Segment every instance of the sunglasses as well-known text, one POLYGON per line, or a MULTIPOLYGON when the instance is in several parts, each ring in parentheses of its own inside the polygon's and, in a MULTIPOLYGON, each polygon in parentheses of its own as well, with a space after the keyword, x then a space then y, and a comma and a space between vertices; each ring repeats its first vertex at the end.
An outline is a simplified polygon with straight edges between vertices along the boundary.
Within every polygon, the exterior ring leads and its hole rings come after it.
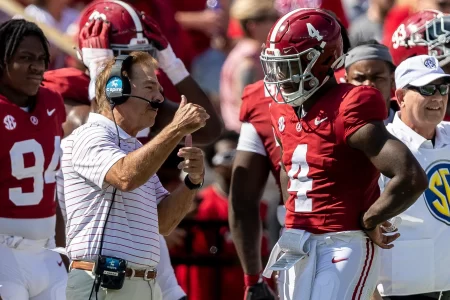
POLYGON ((234 158, 236 154, 236 150, 232 150, 224 153, 218 154, 217 154, 212 158, 212 162, 214 166, 224 165, 225 166, 231 166, 233 162, 234 158))
POLYGON ((420 93, 421 95, 426 96, 431 96, 435 94, 438 89, 439 93, 443 96, 447 95, 449 92, 449 85, 447 84, 438 84, 436 85, 432 84, 428 84, 430 85, 420 86, 422 87, 410 86, 410 85, 405 88, 409 89, 414 90, 420 93))

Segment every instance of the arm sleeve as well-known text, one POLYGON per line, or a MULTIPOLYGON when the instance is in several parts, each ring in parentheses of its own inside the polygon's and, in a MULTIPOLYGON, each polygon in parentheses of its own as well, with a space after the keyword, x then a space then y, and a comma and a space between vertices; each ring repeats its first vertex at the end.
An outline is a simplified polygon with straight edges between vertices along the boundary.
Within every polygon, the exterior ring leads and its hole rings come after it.
POLYGON ((120 159, 126 156, 125 152, 119 148, 116 141, 117 137, 101 126, 96 126, 86 127, 86 128, 74 137, 72 155, 72 163, 74 170, 84 178, 92 182, 99 187, 102 188, 106 174, 113 165, 120 159))
POLYGON ((267 156, 264 145, 253 124, 249 123, 242 123, 241 128, 239 140, 237 150, 251 152, 259 154, 263 156, 267 156))
POLYGON ((351 90, 345 98, 341 105, 341 110, 340 115, 341 115, 344 128, 343 132, 344 136, 344 141, 355 132, 362 127, 367 124, 374 121, 384 121, 387 117, 387 108, 380 92, 374 88, 364 86, 360 86, 351 90))

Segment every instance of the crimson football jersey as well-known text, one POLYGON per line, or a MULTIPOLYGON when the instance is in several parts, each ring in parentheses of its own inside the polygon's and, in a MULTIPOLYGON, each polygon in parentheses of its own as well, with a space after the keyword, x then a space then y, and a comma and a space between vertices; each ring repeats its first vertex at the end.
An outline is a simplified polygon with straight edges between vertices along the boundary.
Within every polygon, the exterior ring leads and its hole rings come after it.
POLYGON ((288 191, 290 196, 286 203, 286 227, 305 230, 316 234, 359 229, 359 218, 361 213, 369 208, 379 196, 380 192, 378 184, 379 172, 362 151, 351 148, 346 142, 348 137, 362 127, 372 121, 383 121, 387 116, 385 101, 378 90, 365 86, 356 87, 350 84, 339 84, 325 93, 303 118, 299 119, 293 107, 289 105, 272 103, 270 110, 274 132, 283 149, 282 161, 289 177, 288 191))
POLYGON ((66 116, 62 96, 41 86, 37 95, 35 107, 31 112, 27 112, 0 95, 0 135, 2 142, 0 149, 0 218, 13 219, 36 219, 54 217, 56 205, 55 200, 56 173, 60 167, 60 157, 61 153, 60 142, 63 136, 62 126, 66 116))
POLYGON ((264 86, 263 79, 245 87, 242 97, 242 102, 240 110, 240 121, 250 123, 253 125, 262 141, 267 154, 267 158, 269 159, 272 173, 277 182, 278 186, 280 186, 280 150, 276 145, 271 124, 269 109, 269 106, 273 101, 271 97, 264 86))
POLYGON ((47 88, 60 94, 65 99, 70 99, 74 101, 78 102, 82 104, 90 105, 88 91, 90 79, 83 71, 73 68, 60 68, 62 69, 51 70, 44 73, 43 86, 47 88))

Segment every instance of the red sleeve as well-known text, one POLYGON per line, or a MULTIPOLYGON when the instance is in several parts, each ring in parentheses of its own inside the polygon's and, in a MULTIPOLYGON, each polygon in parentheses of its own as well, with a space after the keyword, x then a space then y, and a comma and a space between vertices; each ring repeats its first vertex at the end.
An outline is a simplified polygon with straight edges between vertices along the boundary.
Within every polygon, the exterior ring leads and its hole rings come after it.
POLYGON ((244 122, 248 122, 249 116, 249 101, 245 101, 248 99, 248 92, 249 86, 245 87, 245 88, 243 92, 241 105, 240 112, 239 120, 244 123, 244 122))
POLYGON ((246 86, 242 94, 242 99, 239 120, 242 122, 249 122, 251 117, 252 112, 256 109, 255 105, 260 104, 259 100, 265 88, 262 80, 246 86))
POLYGON ((90 81, 89 77, 83 72, 79 70, 72 68, 63 68, 61 69, 53 70, 45 72, 44 75, 43 86, 53 91, 58 93, 65 99, 70 99, 74 101, 78 102, 82 104, 90 105, 90 101, 88 97, 88 89, 90 81))
POLYGON ((346 141, 349 136, 365 125, 373 121, 384 121, 387 117, 387 110, 385 102, 380 92, 375 88, 364 86, 360 86, 352 89, 345 97, 341 105, 340 116, 342 118, 344 141, 346 141))

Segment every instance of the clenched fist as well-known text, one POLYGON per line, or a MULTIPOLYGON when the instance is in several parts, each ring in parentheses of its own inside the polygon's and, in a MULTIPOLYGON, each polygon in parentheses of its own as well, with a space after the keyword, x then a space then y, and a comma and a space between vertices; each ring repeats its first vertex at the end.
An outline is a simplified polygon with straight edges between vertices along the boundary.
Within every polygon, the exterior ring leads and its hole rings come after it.
POLYGON ((185 135, 190 134, 205 126, 206 124, 206 120, 210 117, 204 108, 196 104, 188 103, 186 98, 183 94, 180 105, 176 113, 172 122, 172 125, 174 125, 185 135))

